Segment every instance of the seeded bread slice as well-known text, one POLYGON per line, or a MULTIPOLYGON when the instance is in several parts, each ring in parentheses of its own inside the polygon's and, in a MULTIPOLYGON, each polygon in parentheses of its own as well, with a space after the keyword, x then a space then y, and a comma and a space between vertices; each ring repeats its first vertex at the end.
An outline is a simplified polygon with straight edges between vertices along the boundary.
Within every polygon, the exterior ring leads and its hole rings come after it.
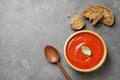
MULTIPOLYGON (((101 15, 103 17, 100 19, 101 18, 97 19, 97 20, 95 24, 94 25, 99 21, 105 24, 106 25, 111 26, 114 22, 114 15, 111 9, 108 8, 100 5, 93 5, 87 8, 82 12, 82 16, 86 18, 89 18, 90 20, 90 16, 96 14, 94 15, 98 14, 100 18, 101 15)), ((94 19, 94 18, 93 17, 93 19, 94 19)))
POLYGON ((80 16, 76 14, 73 18, 70 23, 70 27, 75 30, 79 30, 84 27, 85 24, 83 20, 80 16))

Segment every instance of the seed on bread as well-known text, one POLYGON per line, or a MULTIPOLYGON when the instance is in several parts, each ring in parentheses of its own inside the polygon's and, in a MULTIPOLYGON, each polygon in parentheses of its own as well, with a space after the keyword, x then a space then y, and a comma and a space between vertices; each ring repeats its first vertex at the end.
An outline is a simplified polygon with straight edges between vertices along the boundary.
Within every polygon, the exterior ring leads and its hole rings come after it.
MULTIPOLYGON (((83 17, 91 19, 90 17, 92 17, 90 16, 95 14, 96 16, 96 12, 99 16, 99 20, 98 18, 96 22, 95 20, 96 23, 94 25, 98 22, 100 21, 101 22, 106 25, 111 26, 114 22, 114 15, 111 9, 108 8, 100 5, 93 5, 85 9, 82 13, 82 15, 83 17), (100 20, 100 18, 101 18, 101 19, 100 20)), ((93 17, 92 19, 94 19, 93 17)))
POLYGON ((70 27, 75 30, 79 30, 84 27, 85 24, 83 20, 80 16, 76 14, 73 18, 70 23, 70 27))

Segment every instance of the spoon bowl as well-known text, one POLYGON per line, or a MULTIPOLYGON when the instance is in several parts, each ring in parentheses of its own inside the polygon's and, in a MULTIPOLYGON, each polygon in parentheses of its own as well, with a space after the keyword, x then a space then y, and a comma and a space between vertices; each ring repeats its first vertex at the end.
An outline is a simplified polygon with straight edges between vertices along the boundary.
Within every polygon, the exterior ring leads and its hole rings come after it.
POLYGON ((48 46, 45 47, 45 56, 48 61, 52 63, 57 63, 58 62, 60 57, 58 51, 53 47, 48 45, 48 46))

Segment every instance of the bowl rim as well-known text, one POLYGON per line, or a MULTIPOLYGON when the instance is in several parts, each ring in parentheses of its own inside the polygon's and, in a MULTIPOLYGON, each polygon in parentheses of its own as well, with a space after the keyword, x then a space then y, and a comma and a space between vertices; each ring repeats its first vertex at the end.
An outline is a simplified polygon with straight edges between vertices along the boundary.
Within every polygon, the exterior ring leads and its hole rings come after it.
POLYGON ((78 31, 69 36, 65 42, 64 47, 64 56, 66 61, 69 65, 70 66, 74 69, 80 72, 91 72, 99 68, 104 62, 106 58, 107 54, 107 50, 106 45, 104 41, 101 36, 96 33, 96 32, 89 30, 80 30, 82 31, 78 31), (103 45, 104 50, 104 54, 102 58, 99 63, 95 66, 89 69, 81 69, 76 67, 72 64, 70 62, 67 57, 67 55, 66 51, 67 45, 71 39, 72 38, 76 35, 82 33, 87 33, 85 32, 90 33, 98 37, 101 41, 103 45))

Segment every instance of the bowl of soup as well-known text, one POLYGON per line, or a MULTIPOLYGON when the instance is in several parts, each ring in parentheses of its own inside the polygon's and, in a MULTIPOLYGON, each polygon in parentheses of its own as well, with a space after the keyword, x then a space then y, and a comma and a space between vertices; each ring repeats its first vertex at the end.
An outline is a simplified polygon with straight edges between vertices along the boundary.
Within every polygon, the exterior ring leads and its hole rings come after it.
POLYGON ((69 65, 70 66, 74 69, 81 72, 90 72, 95 70, 99 68, 104 62, 106 58, 107 54, 107 50, 106 45, 104 41, 101 36, 94 32, 90 30, 83 30, 73 33, 70 37, 69 36, 64 45, 64 56, 66 61, 69 65))

